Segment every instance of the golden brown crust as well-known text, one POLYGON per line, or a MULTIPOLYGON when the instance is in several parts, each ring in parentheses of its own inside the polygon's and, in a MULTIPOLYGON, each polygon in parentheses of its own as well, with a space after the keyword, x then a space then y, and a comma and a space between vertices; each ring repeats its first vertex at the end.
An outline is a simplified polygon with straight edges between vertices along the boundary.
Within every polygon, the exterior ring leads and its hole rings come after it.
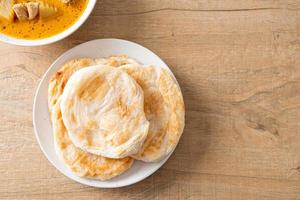
MULTIPOLYGON (((81 58, 83 59, 78 59, 67 62, 61 69, 56 72, 50 80, 49 84, 48 93, 48 101, 49 107, 52 123, 56 149, 58 153, 63 161, 71 170, 73 172, 80 176, 103 180, 107 180, 120 174, 130 168, 134 160, 132 158, 128 157, 121 159, 112 159, 87 153, 76 147, 72 142, 69 137, 64 124, 62 118, 60 107, 60 98, 66 84, 66 83, 72 74, 79 69, 93 65, 95 63, 93 59, 85 58, 81 58)), ((74 121, 76 118, 74 115, 74 121)), ((91 121, 91 126, 93 125, 91 121)))
POLYGON ((49 81, 48 92, 48 104, 49 108, 50 108, 56 105, 58 99, 61 95, 66 84, 66 83, 72 74, 76 71, 82 68, 90 66, 96 63, 95 62, 94 60, 89 58, 81 58, 79 59, 75 59, 70 61, 66 63, 51 77, 49 81))
POLYGON ((103 64, 108 65, 114 67, 119 67, 123 65, 130 64, 139 64, 134 60, 127 57, 129 56, 123 55, 120 55, 116 56, 111 56, 107 58, 100 58, 95 60, 96 62, 96 64, 103 64))

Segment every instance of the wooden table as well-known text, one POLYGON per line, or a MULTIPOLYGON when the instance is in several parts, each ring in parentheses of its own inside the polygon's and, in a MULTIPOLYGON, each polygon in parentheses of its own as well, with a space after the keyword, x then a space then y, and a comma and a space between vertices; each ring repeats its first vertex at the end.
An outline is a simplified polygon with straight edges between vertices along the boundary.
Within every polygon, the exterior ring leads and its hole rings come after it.
POLYGON ((300 199, 300 0, 245 0, 241 1, 233 0, 212 1, 202 0, 100 0, 88 21, 72 36, 60 42, 42 47, 20 47, 0 43, 0 199, 113 199, 236 199, 283 199, 300 199), (174 72, 182 88, 187 109, 185 131, 175 152, 166 164, 152 176, 143 181, 132 186, 118 189, 98 189, 82 185, 70 180, 57 171, 47 160, 41 151, 34 136, 32 122, 32 106, 34 93, 41 77, 52 62, 63 52, 76 45, 96 38, 121 38, 133 41, 148 47, 164 59, 174 72))

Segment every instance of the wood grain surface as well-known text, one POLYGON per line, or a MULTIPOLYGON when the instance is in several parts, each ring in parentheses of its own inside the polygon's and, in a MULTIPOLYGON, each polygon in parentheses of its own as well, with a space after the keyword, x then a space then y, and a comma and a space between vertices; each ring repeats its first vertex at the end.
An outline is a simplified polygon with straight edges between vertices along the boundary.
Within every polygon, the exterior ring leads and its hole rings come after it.
POLYGON ((281 200, 300 199, 300 0, 213 0, 98 0, 96 7, 87 22, 70 37, 57 43, 41 47, 20 47, 0 43, 0 199, 10 200, 15 199, 142 199, 207 199, 238 199, 281 200), (186 127, 177 149, 166 164, 152 176, 141 182, 128 187, 116 189, 98 189, 82 185, 70 180, 56 170, 47 160, 39 148, 33 132, 32 117, 33 96, 41 77, 48 67, 61 53, 81 43, 97 38, 120 38, 134 41, 151 49, 167 62, 175 74, 182 88, 186 106, 186 127))

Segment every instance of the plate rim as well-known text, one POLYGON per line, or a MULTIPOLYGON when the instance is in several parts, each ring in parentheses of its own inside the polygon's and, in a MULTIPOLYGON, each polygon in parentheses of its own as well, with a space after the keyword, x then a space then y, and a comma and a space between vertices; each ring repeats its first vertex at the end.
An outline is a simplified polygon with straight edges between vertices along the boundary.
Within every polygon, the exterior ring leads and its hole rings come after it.
MULTIPOLYGON (((177 147, 178 143, 176 144, 175 148, 171 151, 167 157, 157 162, 159 164, 153 167, 150 171, 146 172, 145 175, 132 181, 128 183, 120 184, 113 184, 110 186, 106 185, 102 186, 91 182, 87 183, 80 180, 81 179, 95 180, 96 179, 91 179, 83 177, 78 176, 79 180, 67 174, 61 169, 55 163, 50 157, 41 143, 37 128, 36 122, 37 118, 36 118, 37 102, 38 96, 41 91, 41 86, 42 88, 43 83, 51 71, 59 61, 72 52, 75 48, 79 48, 81 46, 87 45, 88 43, 92 43, 100 41, 111 41, 124 42, 133 45, 137 46, 147 51, 159 59, 165 66, 163 68, 168 70, 175 81, 178 85, 181 92, 182 92, 180 86, 177 81, 175 76, 171 70, 165 62, 156 54, 147 48, 137 43, 130 41, 122 39, 110 38, 105 38, 103 39, 97 39, 88 41, 75 46, 68 50, 63 53, 54 60, 48 68, 40 79, 38 86, 35 91, 33 106, 32 112, 33 112, 32 120, 35 137, 38 143, 40 148, 44 155, 51 164, 62 174, 66 177, 72 180, 81 184, 93 187, 100 188, 116 188, 128 186, 132 185, 143 180, 147 178, 153 174, 164 165, 169 158, 177 147)), ((136 159, 132 165, 136 162, 143 162, 136 159)), ((96 180, 98 182, 104 182, 106 181, 96 180)), ((59 157, 57 158, 62 162, 59 157)), ((50 142, 54 142, 53 140, 50 142)), ((57 154, 54 155, 58 156, 57 154)), ((86 56, 81 56, 84 57, 86 56)))

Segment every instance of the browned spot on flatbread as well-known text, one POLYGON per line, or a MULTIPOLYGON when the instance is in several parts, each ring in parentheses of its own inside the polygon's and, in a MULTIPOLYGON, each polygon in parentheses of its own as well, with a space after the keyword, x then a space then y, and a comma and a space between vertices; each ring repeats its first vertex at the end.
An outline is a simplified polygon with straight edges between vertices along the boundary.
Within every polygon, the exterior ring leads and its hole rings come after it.
POLYGON ((122 98, 121 96, 117 101, 117 107, 119 108, 120 114, 122 117, 123 117, 129 114, 129 109, 126 104, 122 98))
POLYGON ((90 120, 87 124, 86 128, 81 132, 80 131, 79 138, 84 140, 85 139, 86 139, 87 145, 91 146, 95 145, 94 141, 93 140, 91 131, 94 129, 100 128, 99 127, 96 121, 92 120, 90 120))
POLYGON ((71 119, 72 123, 77 123, 77 119, 74 113, 71 114, 71 119))
POLYGON ((66 79, 63 79, 60 86, 61 91, 63 91, 67 81, 66 79))
POLYGON ((145 108, 144 108, 146 116, 148 119, 156 116, 159 116, 160 113, 163 112, 163 104, 164 100, 161 94, 155 90, 147 90, 147 92, 145 92, 145 108))
POLYGON ((118 66, 118 62, 115 60, 110 60, 109 64, 111 65, 109 66, 117 67, 118 66))
POLYGON ((167 126, 166 124, 165 127, 161 128, 160 130, 155 133, 155 137, 149 142, 148 142, 146 147, 145 145, 145 149, 142 153, 142 155, 153 154, 157 153, 161 148, 162 142, 166 134, 167 126))
POLYGON ((109 82, 110 86, 112 86, 112 87, 116 85, 117 85, 117 81, 121 79, 119 79, 121 75, 121 74, 122 73, 118 72, 114 74, 113 75, 110 79, 109 82))
POLYGON ((50 79, 50 83, 51 82, 55 80, 61 79, 61 77, 63 73, 60 71, 56 72, 50 79))
POLYGON ((84 140, 89 133, 91 131, 87 129, 82 130, 78 135, 78 137, 80 140, 84 140))
POLYGON ((60 145, 61 150, 62 149, 66 149, 71 143, 72 142, 61 142, 60 145))
POLYGON ((124 143, 128 140, 129 136, 129 133, 126 131, 122 133, 122 135, 121 133, 119 137, 115 138, 114 144, 115 143, 117 143, 119 145, 124 143))
POLYGON ((89 130, 94 129, 100 128, 99 127, 96 121, 92 120, 90 120, 87 124, 87 129, 91 129, 89 130))
POLYGON ((140 85, 142 89, 146 88, 146 86, 144 82, 142 82, 144 81, 137 78, 136 79, 135 78, 136 82, 140 85))
POLYGON ((112 56, 108 58, 108 63, 109 65, 114 67, 118 67, 120 66, 128 63, 127 60, 128 57, 126 56, 112 56))
POLYGON ((103 97, 106 93, 108 89, 108 85, 106 81, 100 77, 98 76, 94 78, 86 82, 88 83, 82 85, 84 86, 82 87, 78 90, 78 97, 83 100, 87 101, 91 101, 98 97, 99 98, 103 97))
POLYGON ((67 105, 67 110, 68 110, 72 109, 73 105, 73 101, 72 100, 68 100, 67 103, 66 107, 67 105))
POLYGON ((61 119, 62 117, 62 116, 61 112, 57 112, 57 116, 56 117, 57 119, 61 119))

